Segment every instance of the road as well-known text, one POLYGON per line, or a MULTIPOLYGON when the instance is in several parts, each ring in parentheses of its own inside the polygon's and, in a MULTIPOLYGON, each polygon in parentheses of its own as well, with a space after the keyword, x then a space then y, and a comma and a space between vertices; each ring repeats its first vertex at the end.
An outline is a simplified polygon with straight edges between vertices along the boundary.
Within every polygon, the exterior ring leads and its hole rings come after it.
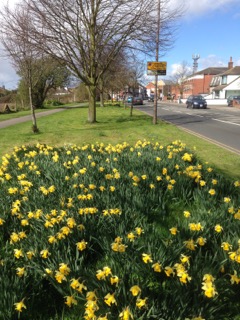
MULTIPOLYGON (((206 109, 187 109, 185 104, 158 102, 158 118, 171 123, 182 128, 189 133, 196 135, 240 155, 240 109, 232 108, 224 106, 210 106, 206 109)), ((150 115, 153 115, 153 103, 144 102, 144 106, 135 106, 140 110, 150 115)))

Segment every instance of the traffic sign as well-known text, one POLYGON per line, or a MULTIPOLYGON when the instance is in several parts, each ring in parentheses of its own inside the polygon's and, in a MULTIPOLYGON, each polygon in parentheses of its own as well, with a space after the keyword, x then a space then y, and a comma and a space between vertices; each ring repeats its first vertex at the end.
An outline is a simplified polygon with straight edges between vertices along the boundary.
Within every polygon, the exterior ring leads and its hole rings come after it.
POLYGON ((147 62, 147 74, 150 75, 166 75, 167 62, 163 61, 159 62, 147 62))

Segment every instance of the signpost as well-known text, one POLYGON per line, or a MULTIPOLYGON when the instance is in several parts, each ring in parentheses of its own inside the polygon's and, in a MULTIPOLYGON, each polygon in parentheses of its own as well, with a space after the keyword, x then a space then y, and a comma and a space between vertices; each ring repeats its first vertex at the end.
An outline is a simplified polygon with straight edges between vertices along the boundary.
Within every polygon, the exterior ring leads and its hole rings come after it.
POLYGON ((158 25, 157 39, 156 44, 157 44, 156 49, 156 59, 157 61, 153 62, 154 61, 147 62, 147 75, 154 75, 155 77, 155 84, 154 103, 154 109, 153 124, 157 124, 157 100, 158 98, 157 93, 157 89, 158 75, 166 75, 167 63, 168 62, 162 61, 158 61, 158 57, 159 40, 160 22, 160 0, 159 1, 158 6, 158 18, 159 16, 158 25))
POLYGON ((163 61, 165 62, 147 62, 147 75, 166 75, 167 63, 167 62, 163 61))

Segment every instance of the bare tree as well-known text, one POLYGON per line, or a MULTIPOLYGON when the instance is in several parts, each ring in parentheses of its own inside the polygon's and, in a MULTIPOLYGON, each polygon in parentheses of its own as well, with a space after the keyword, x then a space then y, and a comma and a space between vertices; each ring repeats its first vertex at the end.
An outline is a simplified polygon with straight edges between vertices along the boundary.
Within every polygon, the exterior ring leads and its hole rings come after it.
POLYGON ((10 10, 8 6, 5 6, 3 10, 0 12, 1 18, 1 24, 0 28, 1 32, 1 40, 4 46, 7 53, 10 57, 15 68, 18 71, 22 70, 22 76, 28 87, 29 100, 29 104, 31 109, 32 121, 32 129, 35 134, 38 130, 36 118, 32 99, 33 75, 37 70, 34 70, 33 66, 34 62, 39 55, 38 54, 31 45, 29 41, 29 33, 31 20, 27 11, 26 8, 21 7, 10 10))
POLYGON ((184 90, 185 82, 186 78, 192 73, 192 70, 188 62, 184 61, 182 61, 182 62, 177 68, 174 73, 171 77, 171 81, 173 85, 177 88, 180 94, 180 98, 182 98, 184 90))
MULTIPOLYGON (((68 66, 77 77, 87 86, 89 93, 89 103, 88 122, 96 122, 96 90, 100 80, 107 69, 122 48, 133 48, 146 52, 151 48, 150 44, 153 40, 154 27, 156 19, 156 1, 148 0, 60 0, 56 4, 55 0, 23 0, 29 7, 32 22, 31 39, 32 44, 54 57, 68 66)), ((172 12, 169 16, 170 20, 164 17, 163 25, 169 25, 169 21, 173 21, 174 14, 172 12)), ((167 41, 171 43, 171 37, 167 41)))

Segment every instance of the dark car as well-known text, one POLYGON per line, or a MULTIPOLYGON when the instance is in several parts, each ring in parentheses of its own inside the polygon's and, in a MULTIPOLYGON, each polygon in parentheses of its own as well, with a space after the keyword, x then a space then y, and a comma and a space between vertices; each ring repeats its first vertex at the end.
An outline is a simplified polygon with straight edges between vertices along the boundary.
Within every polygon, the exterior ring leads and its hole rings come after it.
POLYGON ((132 104, 135 105, 143 105, 143 99, 140 97, 133 97, 133 99, 132 104))
POLYGON ((148 98, 149 103, 150 102, 154 102, 154 95, 150 95, 148 98))
POLYGON ((231 106, 229 107, 233 106, 233 100, 236 100, 239 104, 240 102, 240 95, 235 95, 237 96, 230 96, 227 98, 227 102, 228 106, 231 106))
POLYGON ((202 108, 206 109, 207 107, 207 103, 203 96, 199 95, 191 95, 187 98, 186 105, 187 103, 187 108, 202 108))

